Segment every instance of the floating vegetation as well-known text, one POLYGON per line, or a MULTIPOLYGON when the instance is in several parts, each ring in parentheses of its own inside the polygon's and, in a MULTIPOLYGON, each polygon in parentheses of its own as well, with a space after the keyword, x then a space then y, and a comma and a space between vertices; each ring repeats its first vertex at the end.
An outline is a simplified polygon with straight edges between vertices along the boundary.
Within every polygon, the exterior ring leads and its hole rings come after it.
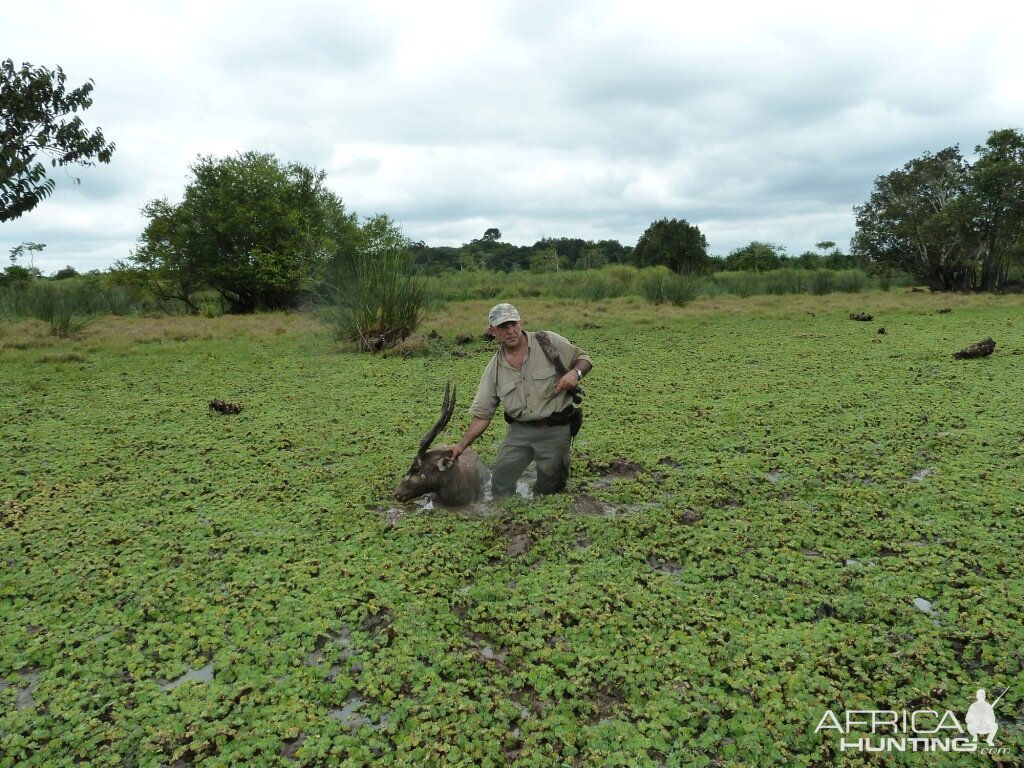
MULTIPOLYGON (((658 309, 627 298, 577 305, 528 299, 516 303, 531 325, 563 331, 594 356, 586 423, 576 440, 568 493, 534 499, 526 476, 516 496, 457 511, 390 500, 424 425, 436 418, 436 381, 447 378, 471 393, 494 347, 467 342, 464 357, 377 357, 341 352, 306 320, 218 318, 215 328, 184 317, 134 340, 148 319, 103 320, 78 341, 88 364, 40 365, 38 348, 6 336, 0 352, 0 563, 0 768, 82 764, 176 766, 769 766, 870 765, 814 730, 826 709, 952 709, 961 719, 977 688, 1006 692, 996 710, 1007 766, 1024 754, 1023 572, 1024 528, 1024 420, 1019 405, 1024 298, 957 296, 955 313, 935 315, 950 296, 858 294, 858 301, 891 330, 884 340, 847 320, 846 297, 719 299, 658 309), (977 338, 979 329, 999 329, 1001 352, 978 367, 951 360, 949 338, 977 338), (246 403, 243 417, 213 418, 201 406, 217 391, 246 403)), ((479 333, 479 301, 427 321, 449 338, 479 333)), ((473 446, 492 465, 504 428, 498 421, 473 446)), ((963 754, 928 754, 928 766, 963 766, 963 754)), ((463 406, 448 429, 458 434, 470 421, 463 406)))

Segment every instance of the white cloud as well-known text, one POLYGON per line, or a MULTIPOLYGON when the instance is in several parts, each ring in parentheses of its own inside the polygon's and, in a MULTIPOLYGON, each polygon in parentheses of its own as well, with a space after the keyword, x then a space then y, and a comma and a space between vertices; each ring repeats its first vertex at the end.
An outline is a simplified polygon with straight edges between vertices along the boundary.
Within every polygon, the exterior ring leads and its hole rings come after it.
POLYGON ((845 247, 853 233, 852 207, 865 201, 875 178, 924 153, 958 143, 968 152, 994 129, 1022 126, 1024 65, 1017 40, 1024 11, 982 0, 968 10, 949 2, 868 2, 840 8, 819 2, 668 4, 644 0, 560 4, 530 0, 495 2, 215 2, 87 4, 43 0, 6 9, 0 41, 7 57, 66 69, 70 82, 96 80, 95 103, 84 118, 118 144, 112 165, 70 173, 83 179, 78 187, 58 170, 58 193, 18 221, 0 225, 0 250, 24 241, 48 242, 46 267, 102 268, 127 255, 144 225, 139 209, 154 196, 179 200, 196 156, 258 150, 323 168, 351 212, 391 214, 414 240, 457 245, 496 225, 508 241, 528 244, 544 236, 610 237, 631 245, 651 221, 667 216, 687 219, 703 230, 714 253, 725 253, 754 239, 780 243, 796 254, 827 238, 845 247))

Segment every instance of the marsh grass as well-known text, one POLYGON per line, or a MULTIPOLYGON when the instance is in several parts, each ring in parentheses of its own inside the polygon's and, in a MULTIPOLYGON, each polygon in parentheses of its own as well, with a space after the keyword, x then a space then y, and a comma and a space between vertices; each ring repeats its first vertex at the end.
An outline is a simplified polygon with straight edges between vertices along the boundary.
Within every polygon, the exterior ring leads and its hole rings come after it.
POLYGON ((732 295, 743 298, 761 295, 824 295, 835 292, 854 293, 872 290, 907 287, 918 283, 907 275, 870 277, 858 270, 831 271, 823 270, 780 269, 762 273, 746 272, 722 272, 700 277, 685 276, 673 273, 664 267, 649 267, 642 269, 627 265, 609 265, 599 269, 537 273, 519 271, 510 273, 478 270, 423 277, 428 307, 436 310, 451 302, 481 300, 501 301, 522 298, 553 298, 584 302, 592 302, 632 295, 641 297, 653 304, 685 305, 697 297, 732 295))
MULTIPOLYGON (((451 379, 460 393, 455 417, 440 441, 466 429, 468 401, 494 346, 480 339, 492 297, 451 304, 422 323, 446 340, 472 334, 463 355, 373 356, 338 351, 327 329, 308 314, 205 318, 100 318, 75 341, 53 339, 39 321, 0 328, 0 558, 6 567, 0 594, 0 765, 34 768, 77 763, 231 766, 421 765, 872 766, 874 756, 840 752, 833 737, 813 732, 826 708, 965 709, 979 686, 1002 691, 998 742, 1014 761, 1024 747, 1013 720, 1024 715, 1024 674, 1021 667, 1024 526, 1021 389, 1024 297, 932 295, 893 290, 819 296, 716 296, 656 309, 636 295, 583 303, 550 296, 516 299, 528 328, 561 332, 593 354, 596 370, 587 378, 587 421, 576 441, 569 494, 531 501, 521 498, 460 512, 396 505, 389 499, 451 379), (988 334, 997 339, 997 353, 982 360, 954 361, 951 352, 988 334), (245 403, 237 416, 210 413, 212 397, 245 403), (850 311, 871 312, 875 323, 850 322, 850 311)), ((504 429, 496 422, 474 446, 492 463, 504 429)), ((963 766, 963 754, 926 755, 928 766, 963 766)))

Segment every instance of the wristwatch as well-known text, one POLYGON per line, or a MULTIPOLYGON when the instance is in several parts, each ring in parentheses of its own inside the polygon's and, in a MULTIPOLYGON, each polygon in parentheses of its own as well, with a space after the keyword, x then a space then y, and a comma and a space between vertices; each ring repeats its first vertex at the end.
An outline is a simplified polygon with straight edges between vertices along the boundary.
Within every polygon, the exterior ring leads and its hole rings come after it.
POLYGON ((578 376, 578 380, 582 380, 584 374, 583 373, 580 369, 576 368, 577 369, 574 369, 578 376))

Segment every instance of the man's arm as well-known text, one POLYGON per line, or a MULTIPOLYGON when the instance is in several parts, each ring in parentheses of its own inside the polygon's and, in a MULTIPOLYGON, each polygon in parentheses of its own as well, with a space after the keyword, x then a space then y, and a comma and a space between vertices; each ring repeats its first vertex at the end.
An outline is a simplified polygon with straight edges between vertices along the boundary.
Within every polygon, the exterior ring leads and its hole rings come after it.
POLYGON ((574 390, 578 386, 583 375, 586 375, 592 368, 591 362, 585 358, 581 358, 573 361, 572 365, 560 379, 554 384, 554 392, 570 391, 574 390))
POLYGON ((450 454, 453 459, 457 459, 488 427, 490 423, 490 419, 486 419, 474 416, 462 440, 450 449, 450 454))

